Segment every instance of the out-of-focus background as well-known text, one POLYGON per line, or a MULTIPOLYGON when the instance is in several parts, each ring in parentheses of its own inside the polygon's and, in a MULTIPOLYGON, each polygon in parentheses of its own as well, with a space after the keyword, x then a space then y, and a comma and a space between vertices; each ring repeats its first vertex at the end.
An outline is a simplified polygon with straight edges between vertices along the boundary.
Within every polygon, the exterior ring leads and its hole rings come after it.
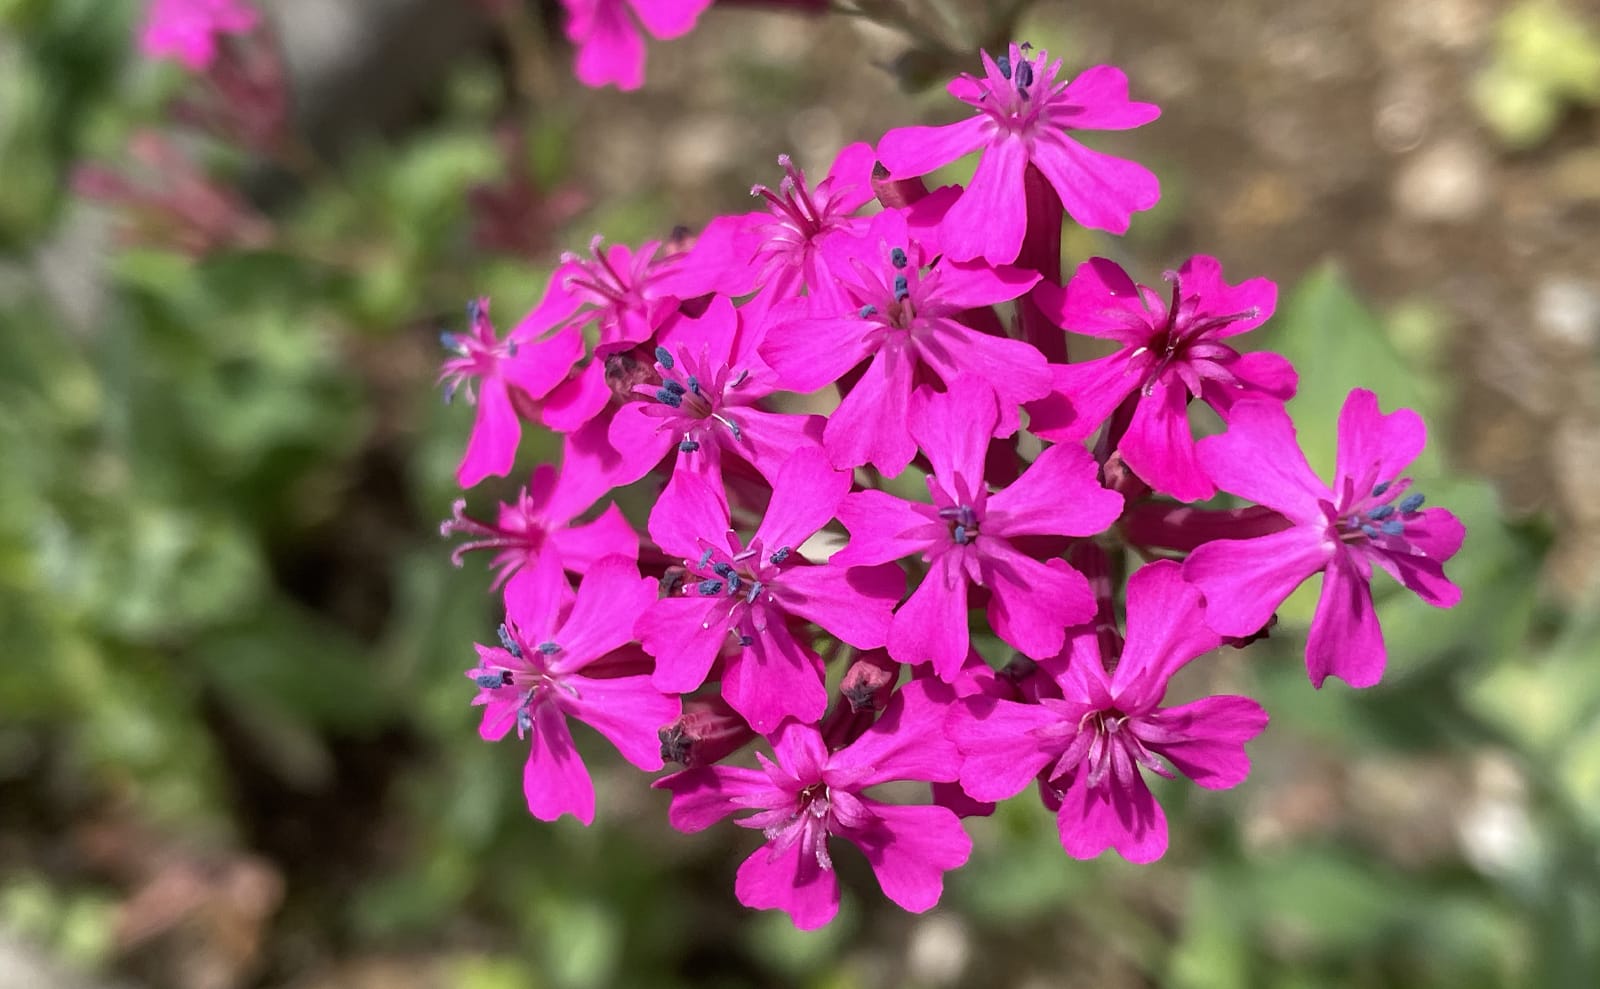
POLYGON ((1309 601, 1292 600, 1272 641, 1215 659, 1203 676, 1262 700, 1273 715, 1248 782, 1230 793, 1160 790, 1174 822, 1171 851, 1155 866, 1068 860, 1046 812, 1025 798, 970 826, 978 848, 933 914, 910 917, 885 902, 860 862, 841 853, 845 908, 834 926, 810 935, 736 904, 731 878, 753 837, 731 826, 682 837, 640 775, 603 758, 597 825, 536 823, 522 806, 519 745, 481 743, 463 671, 498 620, 481 559, 454 570, 439 536, 471 411, 439 403, 436 336, 478 292, 508 321, 537 301, 557 252, 599 233, 630 242, 750 206, 749 186, 776 182, 783 151, 820 176, 840 144, 962 114, 937 83, 965 67, 1012 3, 907 2, 940 26, 918 39, 852 18, 717 6, 689 38, 650 46, 648 86, 634 94, 583 91, 572 78, 554 4, 450 0, 285 0, 264 4, 292 71, 297 139, 276 163, 175 122, 171 105, 200 85, 134 55, 135 0, 0 0, 0 988, 13 989, 780 987, 1545 987, 1600 985, 1600 37, 1600 8, 1573 0, 1090 0, 1025 4, 1019 35, 1081 67, 1111 61, 1165 112, 1155 125, 1095 142, 1156 168, 1166 196, 1123 240, 1071 234, 1069 257, 1109 253, 1149 283, 1192 252, 1219 255, 1232 278, 1272 277, 1284 298, 1263 342, 1297 361, 1304 391, 1293 407, 1314 463, 1327 465, 1337 404, 1354 385, 1425 412, 1433 432, 1421 489, 1468 520, 1469 542, 1450 568, 1466 598, 1449 614, 1399 594, 1382 601, 1392 665, 1380 688, 1311 690, 1298 657, 1309 601))

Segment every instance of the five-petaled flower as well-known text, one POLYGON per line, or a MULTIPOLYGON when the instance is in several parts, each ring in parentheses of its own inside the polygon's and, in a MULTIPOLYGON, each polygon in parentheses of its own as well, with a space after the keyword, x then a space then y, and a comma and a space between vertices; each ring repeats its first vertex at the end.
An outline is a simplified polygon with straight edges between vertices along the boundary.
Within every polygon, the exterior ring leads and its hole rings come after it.
POLYGON ((724 498, 695 475, 682 476, 681 497, 659 502, 648 523, 651 536, 665 552, 682 555, 686 572, 678 593, 655 602, 638 620, 637 633, 646 651, 657 658, 653 683, 664 692, 687 693, 711 678, 714 664, 726 648, 721 678, 723 696, 759 732, 772 732, 786 715, 808 723, 818 720, 828 705, 821 659, 794 623, 813 622, 846 643, 866 650, 884 645, 892 610, 904 589, 904 575, 895 565, 851 567, 808 564, 798 553, 799 546, 831 520, 851 484, 850 473, 833 470, 820 450, 802 447, 779 471, 766 513, 748 543, 732 530, 724 498))
POLYGON ((772 735, 773 760, 757 753, 760 770, 720 765, 687 770, 661 779, 655 785, 674 794, 669 819, 680 831, 697 832, 734 813, 754 811, 735 823, 762 831, 767 841, 739 867, 735 894, 747 907, 784 910, 799 929, 810 930, 828 923, 839 909, 839 890, 828 843, 835 837, 854 844, 865 854, 886 896, 908 911, 922 912, 936 905, 942 893, 943 873, 965 864, 972 846, 955 813, 940 805, 892 805, 862 794, 865 789, 893 781, 953 781, 959 759, 942 732, 943 706, 934 704, 914 681, 896 692, 880 719, 850 744, 831 753, 816 728, 789 719, 772 735))
POLYGON ((1047 53, 1014 44, 998 60, 983 52, 984 78, 964 75, 948 84, 949 93, 976 109, 974 117, 942 127, 909 127, 889 131, 877 145, 880 160, 895 177, 922 175, 981 148, 983 153, 970 184, 946 216, 943 227, 944 247, 956 259, 982 258, 999 265, 1017 259, 1028 224, 1023 190, 1024 172, 1031 164, 1045 176, 1071 218, 1086 227, 1120 233, 1127 231, 1132 213, 1152 207, 1159 200, 1159 181, 1141 165, 1086 148, 1068 135, 1075 130, 1122 130, 1140 126, 1160 116, 1156 105, 1129 101, 1127 76, 1109 65, 1089 68, 1072 80, 1059 80, 1061 61, 1050 62, 1047 53))
POLYGON ((1015 299, 1037 283, 1039 274, 1005 266, 960 265, 938 257, 939 250, 914 239, 903 210, 888 210, 878 215, 865 239, 826 244, 822 253, 838 252, 829 264, 834 272, 855 271, 852 277, 841 276, 840 287, 847 302, 844 312, 803 299, 774 314, 759 351, 784 387, 797 391, 815 391, 841 379, 863 360, 871 360, 829 418, 823 442, 836 467, 871 464, 887 475, 899 474, 914 457, 917 447, 907 427, 907 405, 917 384, 931 375, 948 384, 963 373, 981 377, 1002 400, 997 436, 1016 432, 1020 403, 1044 396, 1050 388, 1048 364, 1036 348, 1024 342, 975 329, 962 320, 967 311, 1015 299))
POLYGON ((968 656, 968 587, 973 584, 989 591, 988 618, 998 636, 1032 658, 1045 658, 1061 649, 1064 629, 1092 617, 1096 602, 1084 577, 1058 558, 1045 563, 1018 549, 1014 541, 1025 536, 1089 536, 1108 529, 1122 511, 1123 498, 1099 485, 1094 461, 1080 445, 1062 444, 1047 448, 1012 485, 991 494, 985 481, 985 454, 999 414, 994 395, 981 380, 962 376, 945 395, 920 389, 912 403, 909 427, 934 468, 926 481, 933 503, 911 503, 883 492, 868 490, 846 496, 838 515, 852 535, 851 543, 830 561, 843 567, 876 564, 920 554, 930 566, 927 576, 896 613, 887 638, 890 655, 905 663, 931 662, 938 677, 953 681, 968 656))
POLYGON ((540 339, 531 339, 520 326, 501 340, 489 319, 489 300, 481 297, 468 305, 469 332, 462 334, 444 333, 440 341, 453 356, 445 361, 440 376, 447 402, 458 394, 477 406, 475 423, 456 477, 463 488, 473 487, 486 476, 507 474, 512 467, 521 436, 521 421, 517 407, 519 400, 529 402, 541 399, 566 380, 573 365, 583 353, 583 338, 571 329, 540 339))
POLYGON ((1128 580, 1127 638, 1119 656, 1101 655, 1101 639, 1089 625, 1075 629, 1061 660, 1046 664, 1062 694, 1027 703, 979 695, 964 697, 951 710, 945 727, 963 756, 960 784, 972 799, 990 801, 1013 797, 1037 777, 1056 804, 1062 846, 1075 858, 1093 858, 1109 847, 1131 862, 1152 862, 1165 852, 1168 841, 1166 817, 1145 783, 1141 768, 1170 779, 1178 772, 1207 789, 1231 788, 1246 778, 1250 764, 1243 745, 1266 728, 1267 714, 1256 702, 1240 696, 1213 696, 1170 707, 1161 706, 1169 680, 1179 668, 1221 644, 1221 637, 1204 626, 1198 593, 1183 581, 1178 563, 1162 561, 1143 567, 1128 580))
POLYGON ((1172 287, 1166 299, 1155 288, 1135 285, 1122 268, 1101 257, 1083 263, 1064 291, 1049 283, 1039 285, 1034 300, 1063 329, 1116 341, 1120 350, 1103 358, 1052 367, 1054 390, 1051 397, 1029 404, 1031 430, 1044 439, 1074 442, 1084 439, 1126 401, 1132 401, 1117 448, 1125 462, 1151 487, 1185 501, 1205 500, 1216 490, 1197 462, 1186 410, 1191 397, 1199 398, 1226 419, 1234 402, 1252 397, 1286 401, 1294 395, 1297 377, 1289 362, 1275 353, 1240 353, 1221 341, 1259 326, 1274 313, 1277 287, 1263 277, 1228 286, 1216 259, 1197 255, 1166 276, 1172 287))
POLYGON ((640 577, 635 562, 623 557, 608 557, 589 568, 574 597, 555 558, 547 557, 510 579, 505 592, 507 619, 500 629, 500 646, 478 645, 479 665, 465 674, 480 687, 473 703, 484 708, 479 734, 486 740, 497 741, 513 730, 532 741, 524 772, 524 790, 530 813, 544 821, 570 813, 586 825, 594 818, 594 787, 571 738, 567 719, 574 718, 597 730, 632 764, 648 772, 663 768, 657 731, 678 717, 681 702, 652 688, 646 659, 627 644, 632 640, 630 623, 617 618, 640 611, 655 597, 657 582, 640 577))
POLYGON ((1422 508, 1423 497, 1403 473, 1425 446, 1426 428, 1420 416, 1407 408, 1383 415, 1373 392, 1357 389, 1348 395, 1339 416, 1337 465, 1331 489, 1311 470, 1297 443, 1293 424, 1281 404, 1253 400, 1235 405, 1227 433, 1199 442, 1200 463, 1221 489, 1278 511, 1293 524, 1281 531, 1251 539, 1210 541, 1198 547, 1184 563, 1184 575, 1205 594, 1207 624, 1226 636, 1250 636, 1266 626, 1276 608, 1307 578, 1321 570, 1324 582, 1311 625, 1306 654, 1308 674, 1317 687, 1331 674, 1358 688, 1377 684, 1384 670, 1387 654, 1369 586, 1374 566, 1384 570, 1431 605, 1448 609, 1459 601, 1461 590, 1445 576, 1442 565, 1460 549, 1466 531, 1459 520, 1445 508, 1422 508))

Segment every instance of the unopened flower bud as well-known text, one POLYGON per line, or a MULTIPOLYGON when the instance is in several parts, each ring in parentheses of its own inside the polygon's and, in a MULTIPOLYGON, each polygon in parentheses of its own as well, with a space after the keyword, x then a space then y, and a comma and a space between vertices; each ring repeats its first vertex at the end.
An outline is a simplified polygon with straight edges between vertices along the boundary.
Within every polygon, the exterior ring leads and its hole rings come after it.
POLYGON ((678 763, 688 768, 710 765, 732 753, 756 737, 755 733, 741 717, 719 696, 690 698, 685 700, 682 714, 676 721, 660 729, 661 757, 665 761, 678 763))

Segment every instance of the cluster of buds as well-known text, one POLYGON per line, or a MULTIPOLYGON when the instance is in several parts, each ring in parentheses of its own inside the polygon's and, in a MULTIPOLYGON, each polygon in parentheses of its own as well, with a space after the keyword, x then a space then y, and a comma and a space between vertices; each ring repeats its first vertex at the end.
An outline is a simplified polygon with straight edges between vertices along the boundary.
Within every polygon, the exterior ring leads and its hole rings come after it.
POLYGON ((1237 350, 1235 339, 1272 317, 1277 288, 1261 277, 1230 285, 1214 257, 1193 256, 1151 288, 1101 257, 1062 277, 1062 222, 1119 234, 1160 196, 1156 177, 1140 165, 1083 147, 1075 132, 1136 128, 1159 115, 1156 106, 1130 100, 1124 73, 1101 65, 1068 78, 1046 52, 1015 45, 947 88, 973 112, 955 125, 901 129, 843 150, 816 184, 790 161, 753 213, 715 218, 695 237, 565 256, 539 305, 501 336, 483 299, 470 306, 468 332, 447 335, 446 393, 476 403, 476 419, 457 479, 464 489, 512 470, 524 421, 562 433, 562 454, 488 522, 458 506, 443 531, 471 537, 456 553, 491 549, 507 617, 470 672, 487 740, 515 733, 531 745, 523 785, 535 817, 594 819, 594 790, 568 730, 575 719, 598 731, 635 767, 661 775, 675 828, 696 832, 729 817, 762 837, 734 881, 744 905, 785 910, 800 928, 823 926, 839 908, 832 854, 850 844, 866 856, 886 897, 911 912, 929 909, 972 848, 961 821, 1031 788, 1056 815, 1066 853, 1150 862, 1166 851, 1169 830, 1146 773, 1226 789, 1247 777, 1246 745, 1268 722, 1257 701, 1230 695, 1167 704, 1168 681, 1190 662, 1261 636, 1284 600, 1312 574, 1324 574, 1305 657, 1312 682, 1377 683, 1386 658, 1369 585, 1376 565, 1433 606, 1451 607, 1460 595, 1441 568, 1464 538, 1459 520, 1412 491, 1405 471, 1424 445, 1424 423, 1409 409, 1383 414, 1372 392, 1352 391, 1339 417, 1337 470, 1330 484, 1309 469, 1286 409, 1297 373, 1281 355, 1237 350), (970 183, 930 190, 921 177, 973 151, 981 155, 970 183), (628 485, 654 502, 641 534, 609 498, 628 485), (1187 412, 1195 401, 1213 409, 1225 431, 1197 440, 1187 412), (1067 333, 1102 338, 1107 356, 1071 361, 1067 333), (924 783, 922 803, 887 802, 875 786, 924 783), (1221 490, 1249 504, 1232 510, 1196 506, 1221 490))

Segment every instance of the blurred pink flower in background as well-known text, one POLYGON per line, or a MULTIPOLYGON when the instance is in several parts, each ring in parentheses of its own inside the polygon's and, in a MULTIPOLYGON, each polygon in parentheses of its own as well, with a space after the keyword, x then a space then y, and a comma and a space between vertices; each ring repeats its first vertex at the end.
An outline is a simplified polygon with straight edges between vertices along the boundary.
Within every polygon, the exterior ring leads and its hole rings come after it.
POLYGON ((224 34, 245 34, 254 29, 260 21, 259 11, 243 0, 152 0, 140 36, 140 49, 149 59, 175 59, 191 71, 200 72, 209 68, 218 54, 217 37, 224 34))
POLYGON ((580 81, 591 87, 614 85, 623 90, 638 89, 644 82, 645 48, 639 28, 660 39, 673 39, 688 33, 712 0, 563 0, 569 16, 566 33, 577 48, 575 71, 580 81))

